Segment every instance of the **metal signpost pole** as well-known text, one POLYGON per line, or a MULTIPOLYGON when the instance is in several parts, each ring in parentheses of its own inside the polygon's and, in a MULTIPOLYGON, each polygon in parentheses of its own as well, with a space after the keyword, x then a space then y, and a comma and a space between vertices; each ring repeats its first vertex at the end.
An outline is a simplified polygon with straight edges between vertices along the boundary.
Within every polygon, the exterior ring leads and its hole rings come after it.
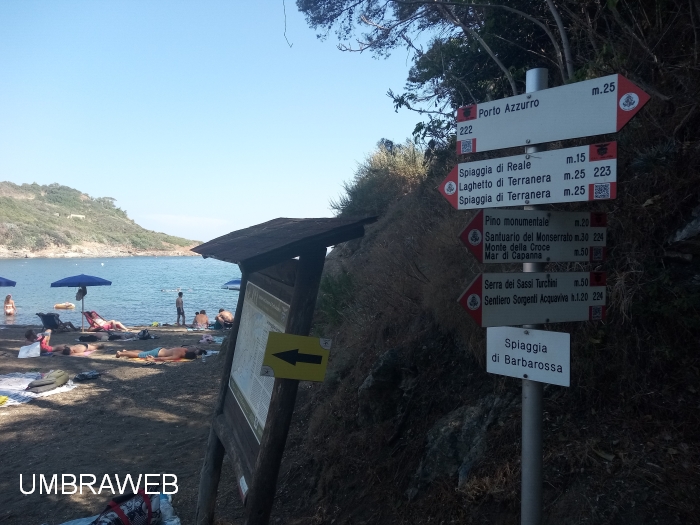
MULTIPOLYGON (((542 514, 542 453, 543 383, 526 379, 522 379, 522 435, 521 466, 521 525, 540 525, 542 514)), ((548 71, 543 67, 526 71, 526 94, 548 88, 548 71)), ((523 263, 523 272, 544 272, 545 263, 523 263)), ((540 152, 542 147, 528 146, 525 154, 540 152)), ((539 207, 525 205, 524 210, 533 210, 539 207)), ((539 328, 539 325, 524 325, 525 328, 539 328)))

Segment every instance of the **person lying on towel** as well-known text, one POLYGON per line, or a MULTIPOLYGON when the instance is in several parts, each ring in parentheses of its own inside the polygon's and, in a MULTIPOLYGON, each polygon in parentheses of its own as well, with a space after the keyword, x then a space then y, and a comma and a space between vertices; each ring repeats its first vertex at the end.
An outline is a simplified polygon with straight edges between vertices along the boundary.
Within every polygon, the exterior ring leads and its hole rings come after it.
POLYGON ((52 333, 50 329, 47 330, 42 333, 36 334, 31 328, 25 332, 26 343, 29 344, 39 341, 41 354, 45 355, 48 353, 67 355, 83 354, 89 351, 93 351, 99 349, 104 348, 104 344, 100 343, 96 344, 89 344, 83 343, 71 345, 64 345, 50 346, 49 344, 52 333))
POLYGON ((53 351, 55 354, 58 353, 65 355, 71 355, 82 354, 96 350, 104 348, 104 343, 80 343, 72 345, 62 345, 54 346, 53 351))
POLYGON ((206 351, 198 348, 176 347, 170 348, 156 348, 150 351, 128 350, 116 351, 116 358, 122 357, 133 358, 144 358, 150 361, 156 361, 161 362, 170 361, 174 361, 182 359, 193 360, 199 355, 206 354, 206 351))

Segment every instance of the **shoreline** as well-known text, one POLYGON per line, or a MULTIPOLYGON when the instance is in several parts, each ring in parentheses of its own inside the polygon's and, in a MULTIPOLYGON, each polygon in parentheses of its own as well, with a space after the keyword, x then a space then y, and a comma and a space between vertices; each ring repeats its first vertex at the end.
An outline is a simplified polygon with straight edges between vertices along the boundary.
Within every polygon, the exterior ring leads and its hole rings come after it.
POLYGON ((132 248, 120 247, 112 247, 94 244, 96 245, 79 245, 68 248, 62 248, 54 247, 36 251, 25 249, 12 250, 4 246, 0 246, 0 260, 7 259, 61 259, 84 258, 120 258, 144 256, 151 256, 198 257, 199 254, 192 252, 190 247, 178 247, 171 250, 137 250, 132 248))

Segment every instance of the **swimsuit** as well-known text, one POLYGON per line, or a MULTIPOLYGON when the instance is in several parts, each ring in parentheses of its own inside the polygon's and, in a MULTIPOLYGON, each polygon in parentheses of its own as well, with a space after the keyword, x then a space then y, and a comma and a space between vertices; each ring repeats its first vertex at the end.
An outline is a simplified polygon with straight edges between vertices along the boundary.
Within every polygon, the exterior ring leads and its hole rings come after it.
POLYGON ((158 357, 159 352, 161 348, 162 347, 159 347, 149 351, 140 352, 138 355, 139 358, 145 358, 149 356, 156 357, 158 357))
POLYGON ((52 352, 53 348, 47 344, 45 336, 41 335, 37 337, 37 339, 40 343, 40 349, 47 352, 52 352))
POLYGON ((183 315, 184 317, 184 308, 179 306, 177 308, 177 314, 179 315, 183 315))

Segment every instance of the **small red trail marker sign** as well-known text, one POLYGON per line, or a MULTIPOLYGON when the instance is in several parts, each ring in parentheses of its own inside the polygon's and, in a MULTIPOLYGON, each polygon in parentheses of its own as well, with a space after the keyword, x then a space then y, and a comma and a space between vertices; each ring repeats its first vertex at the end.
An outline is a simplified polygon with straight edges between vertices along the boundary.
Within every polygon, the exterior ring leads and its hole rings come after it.
POLYGON ((558 273, 486 273, 478 275, 460 297, 459 302, 471 317, 482 327, 596 320, 602 320, 605 316, 606 288, 606 274, 602 272, 560 272, 558 273))
POLYGON ((618 132, 650 99, 649 95, 622 75, 616 74, 608 76, 507 98, 463 107, 457 110, 457 154, 465 154, 548 142, 618 132))
POLYGON ((458 164, 437 188, 453 207, 460 210, 486 208, 615 199, 617 192, 616 182, 617 168, 617 144, 615 141, 584 146, 458 164))
POLYGON ((459 237, 480 263, 547 262, 599 262, 604 260, 606 255, 606 214, 586 212, 551 212, 545 211, 492 209, 478 211, 459 237))

